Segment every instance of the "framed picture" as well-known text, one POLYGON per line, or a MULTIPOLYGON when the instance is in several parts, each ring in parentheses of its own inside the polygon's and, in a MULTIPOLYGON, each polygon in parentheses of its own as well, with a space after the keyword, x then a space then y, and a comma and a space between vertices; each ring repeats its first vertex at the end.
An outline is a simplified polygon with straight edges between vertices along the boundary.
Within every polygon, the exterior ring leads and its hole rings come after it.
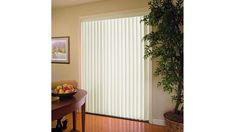
POLYGON ((66 37, 52 37, 52 56, 51 60, 53 64, 54 63, 69 64, 70 62, 70 51, 69 36, 64 36, 66 37))

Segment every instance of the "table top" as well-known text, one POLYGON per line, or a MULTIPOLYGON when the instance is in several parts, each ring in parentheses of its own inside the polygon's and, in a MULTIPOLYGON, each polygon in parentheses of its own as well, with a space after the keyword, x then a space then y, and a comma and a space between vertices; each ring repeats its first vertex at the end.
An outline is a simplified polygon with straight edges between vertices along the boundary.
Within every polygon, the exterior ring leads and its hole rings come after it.
POLYGON ((68 98, 61 100, 57 99, 59 100, 52 101, 52 120, 56 119, 63 116, 68 113, 71 112, 80 107, 84 104, 86 95, 87 95, 87 92, 86 91, 82 89, 78 89, 77 93, 70 98, 68 98))

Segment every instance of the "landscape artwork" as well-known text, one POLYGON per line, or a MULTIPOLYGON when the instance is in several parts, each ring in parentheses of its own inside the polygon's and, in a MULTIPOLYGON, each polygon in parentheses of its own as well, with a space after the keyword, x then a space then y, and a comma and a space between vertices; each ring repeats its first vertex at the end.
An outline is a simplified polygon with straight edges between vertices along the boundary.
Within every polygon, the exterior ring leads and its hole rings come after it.
POLYGON ((69 64, 69 37, 53 37, 52 40, 52 63, 62 63, 69 64))

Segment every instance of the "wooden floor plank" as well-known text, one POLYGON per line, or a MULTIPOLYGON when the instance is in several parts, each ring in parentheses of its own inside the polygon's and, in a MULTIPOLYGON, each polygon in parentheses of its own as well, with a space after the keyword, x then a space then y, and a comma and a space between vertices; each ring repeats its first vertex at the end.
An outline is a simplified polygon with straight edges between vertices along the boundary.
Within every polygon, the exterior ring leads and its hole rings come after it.
MULTIPOLYGON (((165 132, 165 127, 163 126, 153 125, 148 123, 136 121, 121 119, 109 117, 102 116, 89 114, 86 114, 86 124, 85 128, 86 132, 165 132)), ((72 129, 72 114, 71 114, 67 116, 68 120, 68 128, 63 132, 70 132, 68 131, 72 129)), ((77 117, 77 128, 80 132, 81 130, 81 114, 78 113, 76 119, 77 117)))

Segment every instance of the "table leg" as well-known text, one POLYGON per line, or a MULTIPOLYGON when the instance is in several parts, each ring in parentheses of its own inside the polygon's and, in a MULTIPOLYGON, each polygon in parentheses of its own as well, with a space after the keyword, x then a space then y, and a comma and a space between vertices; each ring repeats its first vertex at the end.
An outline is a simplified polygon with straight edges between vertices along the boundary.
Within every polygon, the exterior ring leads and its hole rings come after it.
POLYGON ((85 132, 85 102, 82 106, 82 132, 85 132))
POLYGON ((62 124, 61 123, 61 119, 63 118, 61 118, 57 120, 57 124, 55 129, 51 130, 54 131, 59 132, 63 132, 62 124))
POLYGON ((76 131, 76 109, 73 113, 73 131, 76 131))

